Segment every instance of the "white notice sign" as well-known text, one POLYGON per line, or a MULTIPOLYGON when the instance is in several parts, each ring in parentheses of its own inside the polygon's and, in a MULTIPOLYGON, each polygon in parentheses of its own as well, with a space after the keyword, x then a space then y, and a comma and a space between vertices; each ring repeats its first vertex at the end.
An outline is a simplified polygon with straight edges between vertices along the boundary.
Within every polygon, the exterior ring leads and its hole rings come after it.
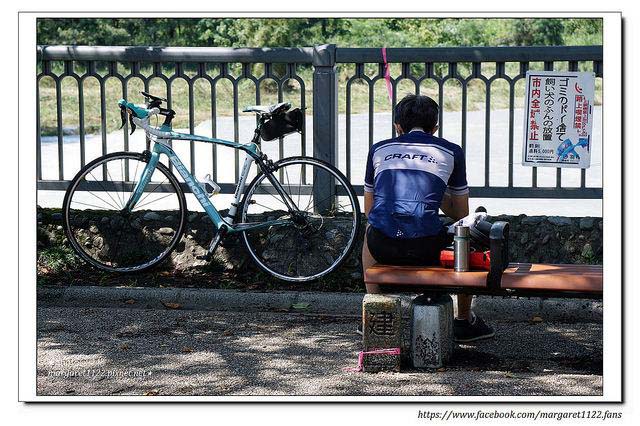
POLYGON ((592 120, 595 74, 590 72, 528 71, 526 75, 526 99, 524 124, 523 166, 589 168, 590 164, 592 120))

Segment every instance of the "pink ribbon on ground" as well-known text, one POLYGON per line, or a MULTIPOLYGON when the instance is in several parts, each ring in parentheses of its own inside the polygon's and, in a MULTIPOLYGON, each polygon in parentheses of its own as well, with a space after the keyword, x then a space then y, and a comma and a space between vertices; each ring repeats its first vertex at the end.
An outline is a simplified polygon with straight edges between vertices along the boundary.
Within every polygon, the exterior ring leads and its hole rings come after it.
POLYGON ((400 355, 400 347, 395 347, 397 348, 380 349, 368 351, 360 351, 358 354, 358 363, 357 367, 347 367, 343 368, 343 371, 348 372, 359 372, 363 371, 363 363, 365 355, 400 355))
POLYGON ((391 82, 390 71, 389 63, 387 62, 387 58, 386 47, 382 47, 382 53, 384 65, 385 67, 384 76, 388 93, 388 98, 389 96, 390 103, 393 103, 393 90, 391 82))

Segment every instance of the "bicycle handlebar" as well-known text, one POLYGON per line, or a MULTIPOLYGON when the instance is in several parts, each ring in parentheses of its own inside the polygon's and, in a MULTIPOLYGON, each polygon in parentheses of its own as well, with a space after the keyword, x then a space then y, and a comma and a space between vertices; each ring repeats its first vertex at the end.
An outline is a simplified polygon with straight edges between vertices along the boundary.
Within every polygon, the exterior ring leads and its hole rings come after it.
POLYGON ((175 111, 160 107, 161 102, 165 99, 154 97, 144 92, 141 93, 146 97, 154 100, 148 105, 153 107, 152 108, 142 107, 126 101, 125 99, 121 99, 117 102, 121 110, 122 129, 126 121, 126 115, 129 114, 129 123, 132 135, 135 130, 136 126, 132 118, 137 118, 141 120, 147 119, 154 115, 158 115, 159 114, 165 116, 163 126, 170 126, 172 120, 175 116, 175 111))
POLYGON ((128 102, 124 99, 121 99, 117 102, 121 109, 125 109, 138 118, 146 118, 149 114, 149 110, 146 108, 138 106, 130 102, 128 102))

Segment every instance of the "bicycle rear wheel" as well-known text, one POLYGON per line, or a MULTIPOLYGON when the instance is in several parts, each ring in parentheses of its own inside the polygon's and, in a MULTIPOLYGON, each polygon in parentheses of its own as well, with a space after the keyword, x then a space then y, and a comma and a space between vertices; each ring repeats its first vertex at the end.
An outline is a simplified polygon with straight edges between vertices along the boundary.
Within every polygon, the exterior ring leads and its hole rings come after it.
POLYGON ((186 217, 186 200, 176 178, 163 164, 159 163, 153 173, 150 181, 136 205, 129 212, 125 207, 148 162, 148 158, 141 153, 119 152, 100 157, 88 164, 75 176, 66 192, 63 207, 63 224, 68 241, 80 257, 97 268, 111 272, 134 272, 148 269, 161 262, 169 255, 182 236, 186 217))
POLYGON ((310 157, 293 157, 284 159, 274 164, 272 175, 279 183, 286 194, 297 207, 297 211, 290 211, 283 197, 264 174, 259 174, 249 185, 240 208, 242 224, 255 224, 277 220, 281 223, 254 229, 243 232, 243 239, 250 254, 261 269, 282 280, 300 282, 315 280, 337 269, 346 259, 352 250, 360 228, 360 213, 358 200, 346 177, 336 168, 325 162, 310 157))

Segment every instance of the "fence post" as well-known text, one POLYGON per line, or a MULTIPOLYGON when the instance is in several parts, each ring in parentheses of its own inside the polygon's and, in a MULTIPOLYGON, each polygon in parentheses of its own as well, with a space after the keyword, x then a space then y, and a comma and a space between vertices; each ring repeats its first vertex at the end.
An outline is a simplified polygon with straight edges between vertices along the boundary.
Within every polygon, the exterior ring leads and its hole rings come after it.
MULTIPOLYGON (((335 166, 338 164, 338 82, 336 68, 336 44, 314 46, 313 57, 314 72, 313 77, 313 154, 315 158, 325 161, 335 166)), ((314 211, 319 212, 331 209, 335 196, 335 181, 324 173, 320 176, 313 176, 313 183, 314 211)))

